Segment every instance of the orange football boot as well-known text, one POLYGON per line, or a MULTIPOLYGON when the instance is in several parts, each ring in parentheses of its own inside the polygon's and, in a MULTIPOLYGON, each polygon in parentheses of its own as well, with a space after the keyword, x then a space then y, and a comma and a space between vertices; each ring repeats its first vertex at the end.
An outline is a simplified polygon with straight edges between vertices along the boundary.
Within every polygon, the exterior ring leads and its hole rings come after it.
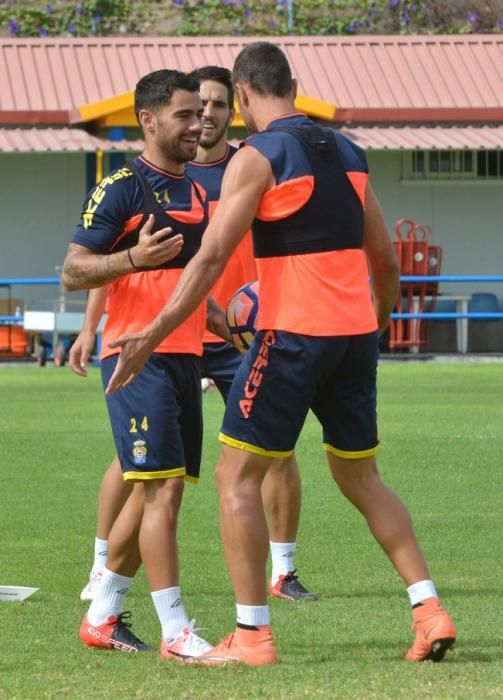
POLYGON ((314 593, 307 590, 299 580, 299 578, 296 574, 296 569, 280 576, 274 584, 271 578, 269 586, 269 592, 272 597, 295 601, 305 600, 312 601, 318 600, 319 596, 314 593))
POLYGON ((263 625, 254 630, 238 628, 226 637, 218 644, 201 656, 191 659, 188 663, 208 665, 224 665, 228 663, 241 663, 252 666, 260 666, 278 663, 278 656, 269 625, 263 625))
POLYGON ((447 651, 454 645, 456 638, 456 629, 450 617, 440 604, 436 597, 426 599, 421 605, 413 609, 413 621, 412 630, 417 633, 414 642, 404 658, 409 661, 417 661, 430 660, 436 662, 442 661, 447 651))
POLYGON ((88 620, 87 615, 83 618, 79 632, 79 637, 87 646, 108 649, 114 649, 120 651, 131 653, 136 653, 139 651, 150 650, 149 646, 136 637, 130 629, 130 623, 124 621, 131 616, 131 612, 127 611, 117 615, 110 615, 107 621, 100 625, 91 625, 88 620))

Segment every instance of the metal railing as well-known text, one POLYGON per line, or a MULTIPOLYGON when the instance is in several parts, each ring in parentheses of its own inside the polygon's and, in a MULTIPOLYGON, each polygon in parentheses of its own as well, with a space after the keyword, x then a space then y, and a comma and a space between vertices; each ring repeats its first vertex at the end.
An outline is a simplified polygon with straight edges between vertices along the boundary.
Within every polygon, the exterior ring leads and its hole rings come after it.
MULTIPOLYGON (((503 311, 493 312, 426 312, 406 312, 398 313, 394 312, 390 315, 392 319, 425 319, 451 320, 462 319, 485 320, 492 320, 503 319, 503 311)), ((503 283, 503 275, 441 275, 437 276, 402 276, 399 283, 439 283, 443 282, 450 283, 464 283, 468 284, 479 283, 503 283)), ((442 301, 442 294, 437 294, 436 301, 442 301)))
MULTIPOLYGON (((399 279, 401 283, 481 283, 503 283, 503 275, 442 275, 440 276, 404 276, 399 279)), ((454 320, 460 318, 486 320, 503 318, 503 312, 433 312, 415 313, 411 312, 391 313, 391 319, 435 319, 454 320)), ((49 277, 21 278, 13 277, 11 278, 0 278, 0 287, 26 286, 41 285, 58 285, 60 289, 58 306, 60 311, 64 311, 66 307, 66 296, 59 277, 49 277)), ((23 324, 23 316, 13 315, 0 316, 0 323, 10 323, 18 325, 23 324)), ((438 295, 437 300, 441 300, 443 295, 438 295)))

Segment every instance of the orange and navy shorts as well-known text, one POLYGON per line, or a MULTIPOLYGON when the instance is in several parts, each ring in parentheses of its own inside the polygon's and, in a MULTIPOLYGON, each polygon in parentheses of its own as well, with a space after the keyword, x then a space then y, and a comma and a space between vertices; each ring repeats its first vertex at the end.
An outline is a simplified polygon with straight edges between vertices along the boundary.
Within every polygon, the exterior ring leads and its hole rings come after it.
MULTIPOLYGON (((141 481, 153 479, 163 479, 181 476, 190 482, 197 483, 199 476, 202 445, 202 412, 200 358, 191 354, 165 354, 155 353, 150 358, 133 382, 106 398, 115 443, 125 480, 141 481)), ((117 363, 118 354, 102 359, 101 367, 103 386, 107 385, 117 363)))
POLYGON ((254 453, 275 457, 285 457, 292 454, 309 410, 313 411, 321 424, 325 449, 343 458, 354 459, 374 455, 378 448, 376 409, 376 382, 378 351, 378 332, 352 336, 316 337, 271 330, 258 332, 236 375, 229 394, 220 435, 220 442, 254 453))

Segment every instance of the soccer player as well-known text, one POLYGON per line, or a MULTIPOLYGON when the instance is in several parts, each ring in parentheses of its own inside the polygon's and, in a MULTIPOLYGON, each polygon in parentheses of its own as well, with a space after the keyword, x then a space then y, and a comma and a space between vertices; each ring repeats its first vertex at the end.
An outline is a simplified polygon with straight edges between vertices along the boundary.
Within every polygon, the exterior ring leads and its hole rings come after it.
MULTIPOLYGON (((133 489, 109 533, 107 563, 97 591, 80 628, 80 638, 86 645, 132 652, 147 647, 131 630, 121 607, 139 565, 143 561, 162 631, 161 650, 162 658, 185 658, 198 656, 211 646, 197 635, 186 614, 180 592, 176 529, 185 481, 198 482, 202 440, 200 361, 207 303, 206 296, 171 337, 160 342, 134 384, 106 400, 124 479, 133 484, 133 489)), ((202 106, 196 77, 172 70, 158 70, 140 79, 135 89, 135 112, 144 134, 145 148, 141 156, 131 164, 108 175, 90 194, 64 263, 62 280, 68 290, 94 288, 108 285, 108 317, 104 332, 102 375, 105 386, 114 370, 118 355, 107 346, 107 339, 119 332, 142 329, 166 303, 188 261, 198 249, 208 221, 204 191, 185 175, 184 164, 195 156, 201 129, 202 106)), ((212 315, 214 329, 229 338, 222 311, 212 315)))
MULTIPOLYGON (((273 462, 262 486, 262 494, 268 522, 272 568, 269 590, 271 596, 288 600, 315 600, 319 597, 305 588, 296 575, 295 563, 296 543, 301 504, 301 483, 295 456, 291 455, 273 462)), ((208 199, 210 219, 218 203, 223 175, 231 159, 238 150, 227 142, 228 128, 234 116, 234 94, 230 71, 222 67, 208 66, 194 72, 200 83, 200 94, 203 105, 203 127, 198 145, 196 159, 185 165, 186 173, 205 190, 208 199)), ((123 482, 119 463, 116 457, 104 477, 100 492, 94 560, 88 583, 81 593, 81 599, 91 599, 99 581, 106 559, 108 532, 129 493, 128 484, 123 482)), ((243 357, 240 352, 210 331, 205 332, 200 374, 214 381, 225 403, 234 377, 243 357)), ((233 292, 244 284, 255 279, 257 275, 251 236, 249 232, 242 240, 227 263, 223 273, 211 290, 211 295, 221 307, 225 308, 233 292)), ((70 366, 79 374, 85 373, 85 365, 94 345, 96 329, 103 313, 105 302, 105 290, 92 290, 86 313, 83 329, 70 353, 70 366)))
POLYGON ((313 410, 321 424, 329 468, 340 490, 363 515, 372 533, 404 581, 410 599, 416 637, 405 658, 411 661, 440 660, 455 641, 456 628, 439 601, 405 505, 381 480, 377 471, 376 378, 379 333, 385 329, 399 289, 398 266, 377 200, 368 181, 365 153, 338 133, 318 126, 294 110, 295 85, 286 56, 278 47, 265 41, 247 45, 234 61, 233 80, 241 112, 251 136, 229 164, 224 177, 220 202, 205 234, 200 251, 188 265, 164 310, 142 332, 118 338, 111 346, 122 348, 120 360, 106 390, 109 395, 135 377, 155 345, 190 314, 220 275, 226 261, 251 224, 261 293, 260 329, 232 384, 221 429, 222 452, 216 471, 220 501, 221 533, 237 603, 237 626, 234 632, 199 660, 212 665, 235 661, 253 665, 274 664, 278 658, 271 632, 266 595, 267 530, 260 495, 261 484, 276 454, 291 454, 309 408, 313 410))

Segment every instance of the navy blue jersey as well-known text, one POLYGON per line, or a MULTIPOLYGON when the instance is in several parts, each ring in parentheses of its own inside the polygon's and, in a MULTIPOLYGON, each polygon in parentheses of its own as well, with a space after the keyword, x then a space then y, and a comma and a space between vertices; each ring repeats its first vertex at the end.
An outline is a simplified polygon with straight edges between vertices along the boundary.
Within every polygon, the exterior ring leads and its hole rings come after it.
POLYGON ((192 161, 186 164, 186 172, 196 183, 200 184, 206 193, 209 204, 210 218, 220 197, 221 185, 225 170, 229 162, 238 149, 228 143, 226 153, 221 160, 209 163, 200 163, 192 161))

